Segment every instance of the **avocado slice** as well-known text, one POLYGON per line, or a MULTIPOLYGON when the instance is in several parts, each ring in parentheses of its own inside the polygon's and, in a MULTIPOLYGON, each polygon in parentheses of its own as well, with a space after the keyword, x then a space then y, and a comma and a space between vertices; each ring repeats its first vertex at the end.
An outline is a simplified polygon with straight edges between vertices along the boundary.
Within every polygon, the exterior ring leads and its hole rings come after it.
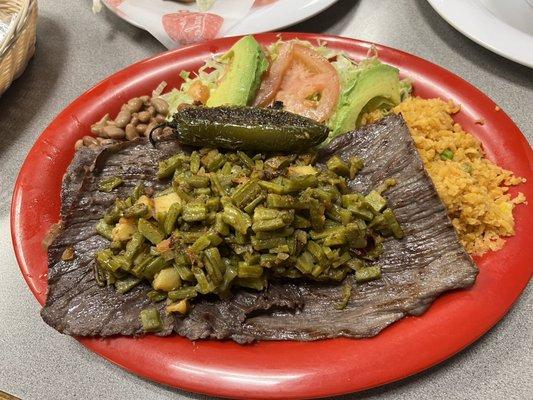
POLYGON ((400 88, 399 73, 398 69, 388 65, 380 63, 373 63, 362 70, 361 70, 356 79, 355 84, 342 97, 337 111, 331 120, 329 124, 332 131, 331 138, 348 131, 355 129, 360 125, 360 121, 363 114, 380 108, 388 109, 400 104, 400 88))
POLYGON ((268 69, 268 62, 259 43, 251 36, 245 36, 235 43, 225 55, 221 58, 231 60, 218 87, 211 95, 206 104, 209 107, 214 107, 226 105, 243 106, 249 105, 253 100, 260 85, 263 73, 268 69))

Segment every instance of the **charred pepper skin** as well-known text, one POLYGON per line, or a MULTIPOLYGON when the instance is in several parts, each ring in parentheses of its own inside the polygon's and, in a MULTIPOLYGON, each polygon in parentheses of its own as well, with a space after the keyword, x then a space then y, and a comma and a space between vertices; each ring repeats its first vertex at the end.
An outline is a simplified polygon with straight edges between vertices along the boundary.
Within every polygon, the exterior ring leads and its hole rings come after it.
POLYGON ((326 126, 304 117, 281 110, 249 107, 190 107, 179 111, 173 115, 172 119, 166 126, 170 127, 181 143, 188 145, 202 147, 210 147, 261 152, 276 152, 291 153, 300 152, 320 144, 327 138, 329 130, 326 126))

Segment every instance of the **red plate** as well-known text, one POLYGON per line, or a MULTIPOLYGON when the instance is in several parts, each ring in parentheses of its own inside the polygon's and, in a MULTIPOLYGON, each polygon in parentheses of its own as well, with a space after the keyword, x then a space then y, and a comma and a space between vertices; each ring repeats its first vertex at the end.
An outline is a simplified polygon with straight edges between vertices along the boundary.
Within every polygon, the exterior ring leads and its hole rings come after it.
MULTIPOLYGON (((81 343, 101 356, 134 373, 156 381, 195 392, 243 398, 286 398, 324 396, 358 391, 407 377, 443 361, 476 340, 503 317, 529 281, 533 271, 528 250, 532 234, 533 208, 520 205, 516 210, 516 234, 503 249, 476 260, 481 271, 473 288, 442 295, 423 316, 405 318, 386 329, 375 338, 360 340, 340 339, 311 342, 265 342, 242 346, 231 342, 201 341, 193 342, 176 336, 165 338, 150 336, 138 339, 123 337, 108 339, 79 339, 81 343)), ((59 217, 61 179, 72 158, 75 141, 89 132, 89 126, 106 112, 116 113, 123 102, 132 97, 148 93, 165 79, 172 87, 179 83, 178 71, 197 69, 206 58, 228 49, 238 38, 225 38, 165 53, 133 65, 111 76, 81 96, 60 113, 37 140, 24 163, 15 186, 11 212, 11 228, 16 255, 26 282, 40 303, 44 303, 46 290, 47 256, 40 243, 49 228, 59 217)), ((518 189, 533 200, 533 151, 517 127, 504 112, 495 110, 496 104, 473 86, 446 70, 412 55, 382 46, 376 47, 383 62, 397 66, 403 75, 413 78, 416 94, 422 97, 452 98, 463 106, 456 120, 467 130, 481 139, 489 157, 500 165, 529 180, 518 189), (485 125, 474 124, 479 117, 485 120, 485 125)), ((308 34, 283 33, 283 39, 326 40, 332 48, 345 51, 355 58, 365 57, 371 43, 336 37, 308 34)), ((278 39, 278 33, 256 35, 261 43, 268 44, 278 39)))

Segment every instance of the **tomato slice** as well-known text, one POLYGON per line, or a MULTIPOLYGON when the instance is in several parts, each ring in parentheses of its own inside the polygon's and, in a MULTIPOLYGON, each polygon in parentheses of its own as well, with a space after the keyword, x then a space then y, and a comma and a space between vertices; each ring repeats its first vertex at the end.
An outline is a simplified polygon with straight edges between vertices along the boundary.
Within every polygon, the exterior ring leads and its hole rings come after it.
POLYGON ((299 43, 285 42, 281 47, 277 58, 271 65, 266 77, 262 83, 254 104, 256 106, 267 106, 275 100, 283 102, 285 110, 322 122, 328 119, 333 112, 337 104, 340 92, 340 84, 338 74, 329 61, 310 48, 299 43))
POLYGON ((265 107, 272 103, 280 87, 284 75, 293 60, 293 46, 292 42, 285 42, 280 47, 277 58, 272 62, 266 75, 263 79, 253 105, 257 107, 265 107))

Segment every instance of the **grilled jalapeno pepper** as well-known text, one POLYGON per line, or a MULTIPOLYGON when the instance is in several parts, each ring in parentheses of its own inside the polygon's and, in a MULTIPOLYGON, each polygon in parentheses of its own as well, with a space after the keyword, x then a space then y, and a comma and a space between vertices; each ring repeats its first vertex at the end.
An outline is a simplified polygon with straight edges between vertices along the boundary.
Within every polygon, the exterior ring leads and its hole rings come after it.
POLYGON ((191 145, 264 152, 299 152, 319 144, 327 138, 329 128, 308 118, 280 110, 248 107, 215 107, 211 108, 199 107, 190 107, 177 112, 168 124, 183 144, 191 145))

